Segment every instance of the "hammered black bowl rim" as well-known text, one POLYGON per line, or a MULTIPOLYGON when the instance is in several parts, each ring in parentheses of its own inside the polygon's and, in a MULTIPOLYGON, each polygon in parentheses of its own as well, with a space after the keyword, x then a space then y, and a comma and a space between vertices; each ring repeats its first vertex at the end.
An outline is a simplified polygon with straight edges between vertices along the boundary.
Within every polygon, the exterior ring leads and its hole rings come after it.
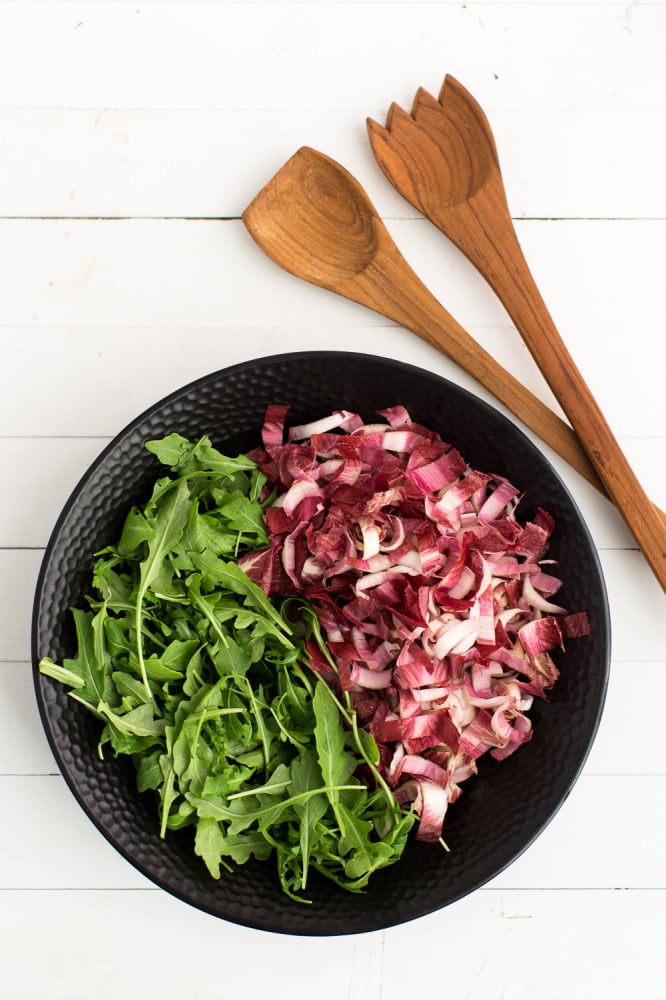
MULTIPOLYGON (((609 679, 611 652, 611 621, 608 594, 600 559, 592 534, 569 488, 557 470, 524 431, 497 407, 450 379, 411 363, 363 352, 334 350, 301 350, 258 356, 215 370, 188 382, 150 404, 116 433, 89 465, 72 490, 54 524, 46 546, 36 581, 31 622, 31 651, 34 689, 41 723, 49 746, 67 786, 84 813, 104 838, 128 863, 159 888, 190 906, 219 919, 255 930, 305 939, 312 936, 336 938, 344 934, 377 933, 438 911, 442 906, 426 906, 420 914, 403 916, 380 927, 351 929, 347 932, 299 934, 260 920, 240 920, 217 912, 214 907, 195 900, 156 874, 121 843, 118 837, 101 822, 95 811, 88 805, 64 763, 49 724, 47 709, 40 687, 38 636, 38 624, 44 580, 48 574, 52 554, 63 526, 89 480, 122 440, 152 415, 171 402, 214 380, 257 366, 301 360, 326 360, 332 363, 337 359, 352 357, 360 363, 381 363, 398 371, 409 371, 433 382, 445 390, 450 388, 493 417, 510 425, 513 433, 524 441, 529 448, 539 451, 577 517, 580 529, 584 535, 599 583, 600 612, 603 625, 603 657, 600 695, 588 739, 565 793, 552 807, 544 820, 521 845, 493 872, 494 879, 516 862, 541 835, 563 806, 580 777, 596 737, 604 709, 609 679)), ((476 891, 487 882, 454 893, 443 905, 448 907, 476 891)))

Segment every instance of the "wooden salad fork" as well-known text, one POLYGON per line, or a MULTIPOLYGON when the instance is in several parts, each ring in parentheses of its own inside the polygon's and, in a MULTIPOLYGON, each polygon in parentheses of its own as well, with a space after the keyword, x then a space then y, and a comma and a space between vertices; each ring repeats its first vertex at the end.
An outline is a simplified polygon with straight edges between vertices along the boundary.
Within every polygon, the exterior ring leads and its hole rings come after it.
POLYGON ((571 428, 506 370, 470 336, 429 291, 404 259, 360 184, 339 163, 306 146, 294 154, 245 209, 242 219, 253 238, 271 259, 292 274, 362 304, 414 332, 446 354, 500 400, 513 413, 601 491, 604 487, 571 428))
POLYGON ((371 146, 377 162, 392 185, 420 212, 434 223, 466 256, 496 292, 562 408, 610 497, 624 518, 661 585, 666 592, 666 515, 650 501, 625 457, 597 403, 574 362, 547 309, 521 250, 508 206, 494 138, 486 116, 476 101, 461 84, 447 75, 437 100, 419 88, 410 115, 393 103, 384 128, 370 118, 367 123, 371 146))

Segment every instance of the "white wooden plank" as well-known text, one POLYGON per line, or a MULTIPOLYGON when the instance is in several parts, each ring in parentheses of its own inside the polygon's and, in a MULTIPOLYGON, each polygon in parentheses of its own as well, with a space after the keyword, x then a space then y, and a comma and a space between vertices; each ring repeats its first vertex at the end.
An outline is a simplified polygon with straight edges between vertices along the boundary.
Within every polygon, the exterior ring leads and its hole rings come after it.
MULTIPOLYGON (((240 222, 158 221, 85 221, 47 222, 11 220, 0 223, 0 250, 8 259, 7 284, 3 290, 3 313, 7 323, 120 324, 141 325, 159 323, 195 327, 223 322, 231 326, 263 321, 276 322, 285 308, 291 314, 287 323, 301 315, 301 323, 310 324, 316 314, 322 317, 322 291, 306 284, 300 290, 299 303, 295 306, 292 293, 299 280, 283 273, 257 249, 240 222), (248 254, 258 262, 255 276, 248 267, 248 254), (309 298, 311 302, 309 318, 303 311, 309 298)), ((326 294, 328 308, 336 308, 340 316, 357 316, 360 308, 326 294)))
POLYGON ((8 795, 6 817, 15 817, 0 830, 0 884, 5 888, 143 888, 150 882, 123 859, 90 822, 59 774, 47 776, 0 776, 0 788, 8 795), (18 857, 31 860, 29 864, 16 865, 18 857))
POLYGON ((658 699, 651 698, 649 692, 658 690, 663 679, 664 661, 644 662, 633 662, 614 659, 611 665, 607 695, 600 726, 584 769, 585 776, 600 775, 608 777, 615 775, 664 774, 666 770, 663 751, 662 725, 653 706, 658 699), (642 716, 646 724, 641 726, 640 738, 627 740, 628 705, 633 699, 631 692, 635 692, 642 707, 642 716))
MULTIPOLYGON (((438 351, 401 327, 374 325, 373 315, 359 307, 351 322, 339 320, 337 326, 326 310, 333 297, 322 291, 318 297, 323 313, 309 325, 224 325, 172 327, 169 323, 151 326, 32 327, 28 338, 25 327, 0 327, 0 339, 12 344, 0 376, 0 426, 4 435, 43 436, 45 426, 49 434, 75 436, 85 433, 100 437, 116 435, 131 419, 165 395, 199 377, 255 357, 306 350, 343 350, 394 358, 434 372, 466 387, 501 408, 494 398, 438 351), (372 325, 358 325, 363 318, 372 325)), ((470 327, 470 332, 536 394, 545 393, 543 380, 513 330, 500 327, 470 327)), ((625 415, 625 430, 630 433, 642 427, 643 418, 632 423, 626 407, 617 413, 625 415)), ((645 400, 649 416, 651 400, 645 400)))
MULTIPOLYGON (((392 327, 360 327, 353 323, 338 327, 323 324, 313 327, 209 327, 192 329, 152 327, 33 328, 28 338, 23 328, 0 328, 0 335, 12 344, 0 376, 0 427, 6 435, 42 437, 46 426, 50 435, 80 436, 83 432, 100 438, 99 444, 116 434, 135 416, 173 390, 200 376, 246 359, 286 351, 331 348, 356 351, 396 358, 429 370, 462 385, 511 416, 506 409, 439 352, 403 329, 392 327), (128 379, 126 372, 129 357, 135 374, 128 379), (150 380, 139 375, 149 370, 150 380)), ((663 437, 652 436, 664 423, 660 392, 660 367, 647 365, 640 374, 654 386, 637 406, 627 406, 622 393, 608 391, 601 402, 626 454, 655 502, 666 508, 666 466, 658 459, 664 450, 663 437)), ((603 531, 597 537, 600 544, 614 546, 631 544, 629 533, 617 515, 608 516, 608 503, 530 432, 529 436, 540 445, 573 491, 588 521, 603 531)), ((527 386, 555 409, 559 409, 514 330, 490 327, 470 327, 470 332, 527 386)), ((26 543, 17 522, 28 528, 33 504, 51 513, 41 524, 44 539, 61 496, 72 489, 77 479, 62 466, 58 471, 65 479, 55 497, 42 491, 0 523, 0 544, 42 544, 35 535, 26 543)), ((624 357, 613 351, 603 351, 598 355, 597 382, 608 390, 625 379, 615 366, 624 357)), ((11 497, 24 494, 21 478, 12 477, 1 505, 11 497)), ((16 455, 26 448, 41 446, 16 443, 5 446, 16 455)), ((618 341, 629 341, 634 332, 626 328, 618 341)), ((97 444, 79 446, 92 457, 97 444)))
POLYGON ((75 485, 106 443, 104 439, 90 438, 0 438, 0 468, 22 470, 22 475, 9 477, 0 497, 0 520, 5 522, 0 534, 0 546, 12 548, 36 548, 45 546, 53 526, 64 504, 75 485))
POLYGON ((217 107, 222 106, 307 108, 381 106, 412 95, 416 81, 429 88, 438 86, 445 70, 467 82, 486 106, 500 98, 505 107, 610 109, 664 109, 662 48, 666 26, 666 12, 662 5, 589 5, 512 3, 443 5, 430 3, 388 3, 378 18, 376 5, 337 3, 307 6, 291 3, 160 4, 59 2, 5 3, 0 6, 0 103, 6 107, 217 107), (377 58, 369 58, 369 38, 374 40, 377 58))
POLYGON ((621 1000, 639 989, 644 1000, 659 1000, 663 975, 662 918, 666 895, 663 891, 607 892, 506 892, 483 890, 442 911, 384 932, 339 938, 303 938, 260 933, 205 915, 158 891, 108 892, 101 895, 76 891, 4 893, 0 910, 0 956, 5 994, 23 1000, 66 995, 69 1000, 115 1000, 119 996, 141 1000, 147 988, 166 1000, 203 997, 220 998, 252 991, 253 996, 269 995, 277 1000, 308 1000, 314 993, 322 1000, 365 1000, 369 997, 398 1000, 414 991, 414 981, 445 981, 447 1000, 561 1000, 562 996, 593 1000, 621 1000), (446 942, 446 961, 428 958, 442 953, 442 941, 446 942), (416 970, 410 955, 423 956, 416 970))
MULTIPOLYGON (((627 691, 648 692, 657 690, 662 680, 665 667, 664 662, 629 662, 615 661, 612 666, 606 703, 600 727, 584 770, 587 776, 634 775, 663 775, 665 771, 661 730, 661 708, 658 698, 641 698, 641 737, 627 749, 624 738, 627 727, 627 691)), ((54 774, 57 767, 42 731, 34 691, 31 665, 26 662, 0 664, 0 775, 54 774)))
POLYGON ((446 996, 475 1000, 560 1000, 565 997, 587 1000, 618 999, 631 994, 632 984, 652 1000, 657 1000, 661 989, 663 956, 649 954, 647 946, 657 945, 659 931, 648 926, 652 919, 660 926, 660 893, 577 892, 509 893, 497 896, 488 889, 437 915, 385 932, 385 952, 390 972, 386 977, 390 998, 400 998, 413 989, 415 973, 409 962, 391 960, 395 953, 418 953, 432 941, 432 955, 446 953, 446 963, 435 963, 435 975, 446 983, 446 996), (472 949, 461 941, 467 932, 474 941, 472 949), (611 942, 623 942, 616 948, 611 942))
MULTIPOLYGON (((240 327, 282 329, 290 327, 309 328, 309 346, 360 347, 345 327, 386 326, 378 315, 286 274, 258 250, 240 222, 182 221, 5 221, 0 223, 0 251, 8 260, 2 298, 2 340, 16 337, 16 326, 160 326, 192 329, 225 326, 235 332, 240 327), (335 342, 330 343, 330 327, 335 327, 335 342)), ((618 435, 664 434, 664 411, 661 402, 661 365, 648 363, 655 354, 666 315, 656 264, 666 253, 666 222, 522 222, 518 225, 522 241, 547 302, 579 366, 618 435)), ((469 263, 424 221, 406 220, 390 222, 390 229, 413 267, 456 318, 494 351, 497 330, 508 326, 503 308, 469 263)), ((511 356, 504 362, 519 376, 534 365, 514 332, 505 344, 511 356)), ((10 374, 12 364, 22 365, 26 351, 39 358, 28 343, 16 345, 2 374, 8 385, 7 411, 16 411, 10 374)), ((417 350, 413 335, 400 340, 411 354, 417 350)), ((398 333, 387 334, 385 352, 391 352, 398 333)), ((246 356, 263 352, 245 338, 246 356)), ((187 350, 196 352, 199 345, 187 337, 187 350)), ((63 356, 59 369, 72 365, 72 359, 63 356)), ((270 342, 278 351, 282 346, 273 335, 270 342)), ((18 369, 24 385, 27 371, 18 369)), ((150 357, 151 372, 158 359, 150 357)))
POLYGON ((600 552, 602 568, 608 591, 612 631, 613 662, 622 661, 633 662, 647 660, 663 661, 663 652, 666 640, 666 620, 663 615, 664 595, 643 556, 638 550, 610 550, 600 552))
POLYGON ((99 327, 33 328, 27 338, 23 327, 0 328, 0 338, 12 345, 0 375, 0 426, 4 434, 24 436, 48 434, 74 436, 84 433, 107 438, 116 435, 134 417, 172 391, 207 374, 254 357, 312 349, 362 350, 393 356, 401 352, 415 364, 447 366, 443 357, 406 331, 349 324, 343 327, 320 325, 312 326, 224 326, 224 315, 218 323, 207 327, 162 325, 99 327))
POLYGON ((0 601, 2 605, 0 612, 0 661, 27 661, 31 659, 30 644, 30 625, 34 592, 43 554, 41 550, 6 550, 0 550, 0 601))
MULTIPOLYGON (((61 325, 165 324, 193 327, 211 325, 310 325, 329 317, 329 323, 381 324, 376 314, 297 279, 272 263, 256 246, 240 221, 150 220, 4 220, 0 222, 0 250, 8 261, 2 298, 3 323, 61 325)), ((522 221, 518 223, 519 237, 547 303, 576 354, 588 344, 593 368, 602 334, 607 351, 624 351, 621 371, 632 363, 631 377, 646 368, 644 351, 653 343, 652 331, 666 320, 666 307, 660 294, 658 262, 666 251, 666 221, 522 221), (616 339, 628 327, 635 329, 635 342, 626 345, 616 339), (594 328, 595 338, 582 336, 586 327, 594 328)), ((490 289, 457 250, 425 220, 389 220, 388 227, 411 266, 463 325, 507 325, 506 314, 490 289)))
POLYGON ((666 887, 666 865, 661 847, 663 825, 666 818, 666 776, 594 776, 582 775, 561 809, 542 833, 517 861, 491 883, 492 887, 529 888, 565 886, 579 888, 633 888, 666 887), (629 849, 632 843, 641 845, 639 850, 629 849))
POLYGON ((35 697, 31 666, 28 662, 0 664, 0 756, 0 775, 55 774, 57 768, 43 731, 35 697))
MULTIPOLYGON (((367 116, 383 123, 392 95, 387 93, 384 106, 362 110, 306 110, 297 115, 290 109, 68 109, 0 109, 0 143, 14 153, 0 161, 0 216, 116 217, 131 216, 223 217, 238 216, 265 181, 269 170, 282 164, 302 145, 311 145, 337 160, 362 182, 382 216, 412 218, 416 211, 386 183, 371 154, 364 127, 367 116)), ((660 172, 666 138, 666 112, 496 110, 491 117, 511 209, 516 217, 622 217, 665 218, 666 196, 660 172)), ((414 93, 421 80, 413 79, 414 93)))
MULTIPOLYGON (((604 548, 632 547, 636 545, 634 538, 618 512, 612 507, 611 502, 573 471, 561 458, 546 447, 541 447, 570 490, 598 546, 604 548)), ((629 438, 618 434, 618 441, 643 486, 650 497, 661 509, 666 509, 666 490, 659 455, 663 454, 666 443, 665 438, 629 438)), ((533 441, 539 446, 539 438, 530 434, 533 441)))
MULTIPOLYGON (((52 435, 79 436, 84 433, 107 441, 147 407, 196 378, 244 360, 275 353, 313 349, 355 350, 405 361, 460 384, 511 416, 498 401, 436 350, 403 329, 392 327, 333 326, 319 323, 313 327, 211 327, 190 329, 158 327, 35 328, 27 338, 23 327, 0 329, 0 335, 13 343, 0 376, 0 427, 3 433, 18 437, 52 435), (128 358, 132 358, 133 377, 126 377, 128 358), (150 380, 141 376, 142 371, 150 371, 150 380)), ((654 501, 666 507, 666 468, 659 457, 663 452, 663 436, 659 436, 664 414, 659 393, 660 367, 646 366, 640 376, 653 386, 638 406, 626 406, 621 393, 608 391, 601 403, 622 445, 654 501)), ((525 385, 559 411, 529 355, 512 329, 470 326, 470 333, 525 385)), ((607 519, 607 503, 534 435, 530 433, 574 491, 588 519, 599 522, 613 537, 604 535, 603 544, 626 544, 628 537, 616 518, 607 519)), ((597 374, 598 383, 610 390, 619 380, 614 351, 600 353, 597 374)), ((18 544, 6 539, 10 521, 0 528, 2 544, 18 544)), ((8 492, 21 491, 21 480, 12 481, 8 492)), ((618 340, 628 340, 632 334, 628 328, 618 340)), ((12 516, 24 518, 23 512, 14 512, 12 516)))
MULTIPOLYGON (((666 858, 662 849, 663 825, 666 818, 666 775, 581 776, 563 807, 533 844, 511 866, 493 880, 494 888, 666 888, 666 858), (639 830, 640 850, 627 850, 627 845, 635 842, 639 830)), ((8 820, 0 830, 0 888, 138 888, 148 881, 123 860, 89 821, 60 776, 0 775, 0 788, 8 820), (14 859, 20 855, 33 859, 30 866, 17 866, 14 859), (48 824, 48 837, 45 841, 45 824, 48 824)), ((464 796, 455 807, 464 809, 464 796)))
MULTIPOLYGON (((162 5, 171 3, 186 6, 198 6, 208 3, 218 6, 231 5, 237 5, 240 0, 142 0, 142 6, 148 6, 152 4, 162 5)), ((388 0, 291 0, 291 6, 303 5, 313 7, 331 5, 337 6, 356 3, 384 5, 388 0)), ((441 7, 452 6, 458 6, 457 0, 411 0, 413 6, 421 6, 425 3, 438 3, 441 7)), ((477 0, 466 6, 478 13, 486 7, 495 5, 498 0, 477 0)), ((597 5, 602 6, 622 6, 622 0, 585 0, 585 6, 597 5)), ((121 5, 128 0, 87 0, 89 7, 98 4, 116 4, 121 5)), ((284 0, 244 0, 248 4, 266 5, 282 3, 284 0)), ((559 4, 567 4, 580 5, 580 0, 555 0, 559 4)), ((540 4, 553 4, 553 0, 531 0, 532 4, 536 6, 540 4)), ((0 0, 0 4, 15 3, 17 0, 0 0)), ((403 3, 410 3, 410 0, 402 0, 403 3)), ((650 0, 654 3, 660 0, 650 0)))

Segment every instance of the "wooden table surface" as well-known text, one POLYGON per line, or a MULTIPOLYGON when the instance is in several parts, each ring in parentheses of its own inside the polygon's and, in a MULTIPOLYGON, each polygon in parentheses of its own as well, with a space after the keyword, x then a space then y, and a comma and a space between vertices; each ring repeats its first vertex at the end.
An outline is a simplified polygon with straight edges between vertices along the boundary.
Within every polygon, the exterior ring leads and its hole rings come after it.
POLYGON ((588 521, 606 576, 614 631, 608 700, 597 740, 572 794, 537 842, 493 882, 443 911, 380 934, 306 940, 258 932, 205 915, 156 888, 122 859, 88 821, 61 779, 40 727, 32 686, 28 630, 36 576, 57 513, 85 469, 109 440, 146 406, 194 378, 247 358, 310 347, 361 350, 422 365, 490 398, 454 365, 404 329, 283 273, 261 254, 240 223, 240 212, 298 146, 312 145, 343 163, 365 186, 406 257, 456 318, 532 390, 553 401, 501 306, 458 252, 391 190, 369 152, 364 118, 383 119, 392 99, 408 108, 419 84, 436 93, 446 72, 458 77, 481 102, 495 131, 510 204, 522 245, 560 330, 650 496, 666 509, 665 299, 666 219, 666 2, 251 2, 0 1, 0 466, 0 998, 233 998, 388 1000, 424 994, 454 1000, 571 1000, 666 997, 666 774, 661 697, 666 677, 666 607, 662 593, 623 523, 610 504, 550 453, 588 521))

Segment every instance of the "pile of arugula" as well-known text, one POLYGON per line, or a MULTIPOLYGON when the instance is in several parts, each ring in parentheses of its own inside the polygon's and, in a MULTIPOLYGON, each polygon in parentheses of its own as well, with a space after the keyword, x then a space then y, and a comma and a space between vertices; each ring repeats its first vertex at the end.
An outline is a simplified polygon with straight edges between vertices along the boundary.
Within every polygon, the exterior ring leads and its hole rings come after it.
POLYGON ((416 816, 401 809, 377 770, 378 752, 373 738, 358 726, 348 702, 311 670, 304 642, 313 637, 327 655, 316 619, 305 602, 269 600, 235 563, 239 556, 268 544, 263 517, 265 479, 251 459, 224 457, 206 437, 194 442, 173 434, 145 445, 172 473, 157 480, 147 504, 129 511, 119 541, 96 555, 88 610, 73 609, 78 645, 77 656, 60 664, 44 656, 39 670, 70 687, 70 695, 91 710, 103 724, 98 748, 133 757, 139 791, 153 790, 158 804, 162 837, 170 830, 194 826, 194 849, 215 879, 225 867, 274 856, 283 891, 301 902, 311 868, 352 892, 364 889, 372 872, 399 860, 416 816))

